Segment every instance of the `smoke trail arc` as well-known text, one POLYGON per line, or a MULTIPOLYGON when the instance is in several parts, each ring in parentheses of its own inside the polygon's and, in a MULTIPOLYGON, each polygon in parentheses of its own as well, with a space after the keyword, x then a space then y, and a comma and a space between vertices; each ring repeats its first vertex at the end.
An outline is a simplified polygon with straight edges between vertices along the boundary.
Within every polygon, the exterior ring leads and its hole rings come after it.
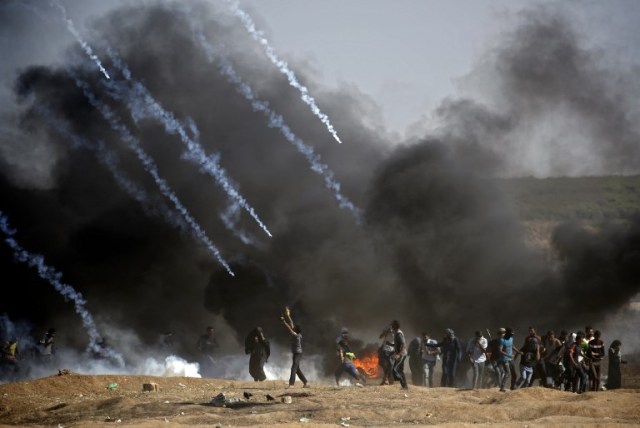
POLYGON ((321 157, 315 153, 312 147, 302 141, 290 128, 285 122, 283 117, 272 110, 268 103, 257 98, 250 86, 239 77, 228 59, 217 53, 214 48, 207 40, 201 28, 193 27, 194 37, 207 54, 208 60, 212 63, 217 59, 219 72, 227 78, 229 82, 235 85, 236 89, 251 105, 254 111, 262 112, 267 118, 269 127, 278 129, 285 139, 294 145, 298 151, 305 157, 310 165, 311 170, 322 176, 328 189, 332 190, 340 207, 348 210, 353 214, 359 224, 363 222, 362 210, 341 193, 341 185, 335 178, 335 174, 326 164, 321 161, 321 157))
POLYGON ((83 296, 70 285, 62 282, 62 273, 58 272, 52 267, 47 265, 42 255, 32 254, 21 246, 14 238, 16 231, 10 227, 7 216, 0 209, 0 230, 4 233, 5 237, 4 241, 12 250, 16 259, 21 263, 25 263, 37 270, 39 276, 50 283, 65 299, 73 301, 75 312, 80 316, 83 325, 89 336, 90 341, 88 347, 92 351, 112 359, 118 363, 121 367, 124 366, 124 360, 122 356, 111 348, 102 346, 103 340, 92 316, 86 308, 86 301, 83 296))
POLYGON ((154 117, 164 125, 165 131, 169 134, 178 134, 187 151, 183 158, 199 165, 201 171, 215 179, 216 183, 225 191, 227 195, 248 213, 268 236, 272 237, 271 232, 258 216, 254 209, 241 194, 224 169, 220 164, 220 157, 218 153, 208 156, 199 143, 199 131, 193 120, 189 119, 186 123, 194 137, 189 136, 183 125, 175 118, 174 114, 164 109, 141 82, 132 79, 131 73, 126 65, 109 49, 108 51, 113 63, 123 75, 127 81, 131 83, 130 88, 123 82, 118 82, 111 80, 104 82, 110 96, 117 100, 125 103, 130 111, 133 120, 137 122, 147 117, 154 117))
POLYGON ((60 10, 62 14, 63 19, 66 23, 66 26, 69 31, 76 39, 82 47, 85 52, 90 59, 93 60, 101 72, 108 80, 111 78, 107 71, 103 66, 99 59, 93 52, 90 46, 84 41, 75 27, 71 19, 68 18, 66 10, 57 0, 53 0, 52 5, 56 6, 60 10))
POLYGON ((308 88, 300 83, 296 77, 294 72, 289 68, 286 62, 278 58, 273 48, 264 36, 262 32, 257 30, 252 19, 246 12, 241 9, 238 0, 227 0, 234 15, 240 19, 246 30, 251 34, 252 38, 262 45, 268 58, 278 69, 281 73, 285 75, 290 85, 298 90, 301 94, 301 98, 310 108, 313 114, 318 117, 325 126, 329 132, 338 143, 342 143, 327 115, 320 110, 316 103, 315 99, 309 93, 308 88))
POLYGON ((182 217, 172 210, 161 199, 156 200, 147 193, 144 188, 140 186, 128 177, 119 167, 120 160, 116 152, 110 149, 101 141, 93 142, 85 139, 73 133, 69 128, 67 124, 56 118, 52 112, 47 108, 41 105, 36 105, 35 110, 43 116, 47 124, 57 133, 70 141, 72 149, 85 149, 94 152, 99 162, 111 173, 119 187, 125 191, 129 196, 142 205, 145 212, 154 214, 160 216, 168 223, 179 230, 183 233, 188 234, 190 230, 182 217))
POLYGON ((133 136, 125 125, 121 123, 115 114, 109 107, 104 104, 99 102, 91 91, 87 83, 77 78, 74 78, 76 85, 80 88, 91 105, 98 110, 114 131, 118 133, 122 139, 135 154, 143 165, 145 170, 151 175, 162 194, 169 199, 190 227, 195 235, 201 240, 216 259, 225 269, 229 275, 235 276, 229 265, 222 256, 219 250, 213 243, 202 228, 197 222, 170 187, 166 181, 160 176, 157 166, 153 160, 141 147, 137 139, 133 136))

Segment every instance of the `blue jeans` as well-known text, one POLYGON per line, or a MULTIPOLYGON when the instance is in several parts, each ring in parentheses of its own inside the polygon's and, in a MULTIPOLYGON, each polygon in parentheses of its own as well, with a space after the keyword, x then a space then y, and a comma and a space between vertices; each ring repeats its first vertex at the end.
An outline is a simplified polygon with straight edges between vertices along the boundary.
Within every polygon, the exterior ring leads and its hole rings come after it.
POLYGON ((475 362, 472 364, 473 372, 472 389, 476 389, 482 387, 485 365, 485 361, 481 362, 475 362))
POLYGON ((496 365, 496 369, 498 378, 498 385, 501 391, 505 389, 506 380, 509 375, 509 362, 507 361, 498 361, 496 365))
POLYGON ((533 371, 533 367, 527 366, 526 366, 522 364, 520 366, 520 378, 518 379, 517 386, 518 388, 522 387, 526 387, 530 386, 532 379, 533 371))
POLYGON ((334 375, 337 383, 338 383, 341 376, 345 371, 352 377, 356 380, 360 380, 360 376, 353 362, 345 360, 345 362, 340 364, 334 375))

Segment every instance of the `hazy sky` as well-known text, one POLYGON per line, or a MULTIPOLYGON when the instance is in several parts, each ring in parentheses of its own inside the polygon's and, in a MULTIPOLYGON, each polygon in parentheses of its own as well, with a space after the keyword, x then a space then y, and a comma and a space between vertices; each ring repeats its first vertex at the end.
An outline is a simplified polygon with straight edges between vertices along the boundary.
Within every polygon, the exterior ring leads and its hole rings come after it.
MULTIPOLYGON (((241 6, 251 14, 259 29, 263 31, 279 56, 291 62, 294 69, 307 64, 316 76, 316 81, 333 88, 349 84, 370 97, 380 106, 385 127, 403 136, 408 126, 422 119, 447 96, 458 95, 456 81, 470 72, 495 44, 498 37, 518 23, 518 14, 523 8, 542 5, 563 10, 573 17, 573 23, 595 47, 601 48, 612 60, 637 62, 640 57, 640 32, 636 31, 640 10, 640 3, 633 0, 587 1, 509 0, 348 0, 240 0, 241 6)), ((44 63, 57 59, 65 47, 76 42, 61 24, 40 19, 40 24, 48 24, 47 34, 22 27, 0 29, 0 49, 5 60, 0 69, 6 80, 6 74, 29 62, 44 63)), ((101 15, 108 9, 129 1, 62 0, 70 16, 81 31, 90 31, 92 19, 101 15)), ((50 8, 32 1, 5 0, 3 12, 34 21, 32 11, 39 10, 42 15, 50 8)), ((51 8, 51 15, 57 17, 58 11, 51 8)), ((212 0, 211 3, 223 4, 224 0, 212 0)))
POLYGON ((519 11, 526 7, 543 4, 568 10, 575 18, 575 25, 587 32, 595 45, 608 49, 619 59, 640 56, 640 36, 636 24, 640 14, 640 2, 624 0, 601 2, 585 1, 573 2, 508 0, 455 0, 451 1, 413 0, 388 1, 382 0, 242 0, 241 5, 254 14, 254 18, 282 57, 299 61, 307 61, 316 68, 322 81, 329 85, 353 84, 380 104, 386 124, 389 128, 400 132, 436 106, 443 97, 456 94, 456 78, 464 76, 492 45, 496 37, 516 23, 519 11))

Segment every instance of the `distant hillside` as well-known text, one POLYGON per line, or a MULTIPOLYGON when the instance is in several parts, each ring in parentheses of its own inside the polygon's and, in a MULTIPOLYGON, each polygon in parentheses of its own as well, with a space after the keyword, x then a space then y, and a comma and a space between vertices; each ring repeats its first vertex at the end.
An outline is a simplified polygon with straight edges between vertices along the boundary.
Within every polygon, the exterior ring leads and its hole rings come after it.
POLYGON ((603 221, 627 220, 635 214, 640 213, 640 176, 605 176, 603 177, 554 178, 538 179, 529 177, 523 178, 501 180, 507 191, 515 202, 516 208, 524 221, 548 222, 557 223, 574 220, 596 223, 603 221))
MULTIPOLYGON (((538 179, 532 177, 500 180, 521 218, 530 244, 544 250, 550 250, 551 236, 555 227, 564 222, 577 221, 596 231, 603 222, 624 223, 640 212, 640 176, 605 176, 601 177, 584 177, 570 178, 566 177, 538 179)), ((554 256, 549 253, 550 259, 554 256)))

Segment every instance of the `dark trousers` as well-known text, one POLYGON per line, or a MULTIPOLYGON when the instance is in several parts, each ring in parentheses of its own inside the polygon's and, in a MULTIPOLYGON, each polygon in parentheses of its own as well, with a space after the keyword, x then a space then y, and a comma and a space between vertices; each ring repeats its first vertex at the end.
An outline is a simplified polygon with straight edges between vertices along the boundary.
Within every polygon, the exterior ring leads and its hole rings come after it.
POLYGON ((265 357, 251 355, 249 363, 249 372, 255 381, 262 381, 266 380, 266 375, 264 372, 265 357))
POLYGON ((393 363, 393 359, 390 353, 386 352, 381 348, 378 350, 379 364, 383 370, 383 382, 388 381, 389 383, 393 383, 393 377, 392 373, 393 363))
POLYGON ((509 370, 510 380, 510 386, 512 390, 514 390, 516 386, 516 382, 518 378, 518 374, 516 368, 515 369, 515 364, 513 360, 509 360, 508 362, 507 360, 509 370))
POLYGON ((293 354, 293 360, 291 369, 291 373, 289 381, 289 385, 294 385, 295 381, 297 375, 300 380, 306 385, 307 384, 307 380, 299 367, 302 356, 302 353, 293 354))
POLYGON ((409 365, 411 372, 412 383, 418 386, 422 386, 424 383, 424 378, 423 365, 422 358, 417 356, 410 356, 409 359, 409 365))
POLYGON ((587 387, 588 377, 587 373, 582 364, 578 364, 578 366, 574 367, 573 378, 573 391, 577 393, 582 393, 586 391, 587 387))
POLYGON ((447 360, 443 360, 442 368, 443 370, 441 382, 441 387, 454 387, 455 378, 457 366, 457 360, 454 358, 452 358, 447 360))
POLYGON ((402 388, 407 388, 407 384, 406 379, 404 373, 404 363, 407 356, 401 355, 399 358, 394 360, 392 370, 393 376, 395 380, 400 381, 402 388))

